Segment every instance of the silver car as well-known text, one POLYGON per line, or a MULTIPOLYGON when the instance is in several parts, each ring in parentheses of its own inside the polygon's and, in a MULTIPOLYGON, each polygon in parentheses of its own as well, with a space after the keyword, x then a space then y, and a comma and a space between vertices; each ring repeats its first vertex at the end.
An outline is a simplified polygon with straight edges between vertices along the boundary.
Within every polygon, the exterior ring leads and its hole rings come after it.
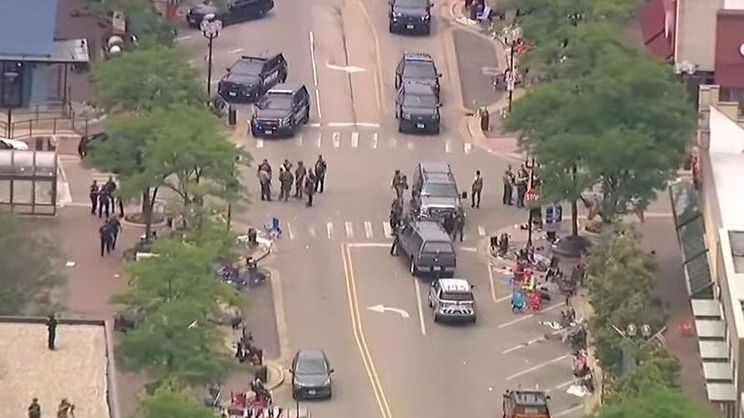
POLYGON ((476 307, 473 293, 472 291, 473 287, 466 279, 451 278, 453 279, 438 279, 433 281, 430 288, 428 296, 429 305, 433 310, 435 323, 443 320, 456 321, 467 321, 475 324, 477 317, 476 307))

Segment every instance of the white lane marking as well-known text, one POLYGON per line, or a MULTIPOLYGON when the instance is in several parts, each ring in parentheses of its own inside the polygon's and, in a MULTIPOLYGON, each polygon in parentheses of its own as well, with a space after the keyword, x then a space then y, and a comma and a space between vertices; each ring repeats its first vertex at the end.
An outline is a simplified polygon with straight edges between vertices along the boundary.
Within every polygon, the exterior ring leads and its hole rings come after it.
POLYGON ((294 235, 291 223, 288 222, 286 223, 287 227, 287 233, 290 240, 292 240, 294 239, 294 235))
POLYGON ((496 290, 495 281, 493 275, 493 266, 489 262, 488 267, 488 272, 489 278, 490 288, 492 299, 495 304, 498 300, 496 294, 496 290))
POLYGON ((343 66, 326 63, 326 68, 337 71, 343 71, 349 73, 353 73, 364 72, 368 71, 364 68, 360 67, 351 65, 349 66, 343 66))
POLYGON ((311 226, 308 227, 308 231, 311 236, 314 237, 316 236, 316 232, 315 227, 311 225, 311 226))
POLYGON ((319 123, 309 123, 308 126, 311 127, 317 128, 323 126, 319 123))
POLYGON ((387 238, 393 238, 392 229, 389 223, 387 222, 383 222, 383 224, 384 236, 387 238))
POLYGON ((479 225, 478 228, 478 233, 480 237, 486 236, 486 229, 484 227, 479 225))
POLYGON ((451 145, 450 140, 447 140, 445 143, 445 153, 450 153, 451 151, 451 145))
POLYGON ((511 295, 507 295, 499 298, 495 300, 495 302, 500 303, 511 299, 512 296, 511 295))
POLYGON ((354 127, 355 125, 355 123, 342 122, 332 122, 325 125, 328 127, 354 127))
POLYGON ((391 137, 388 142, 391 147, 396 147, 397 145, 397 139, 395 137, 391 137))
POLYGON ((369 128, 378 128, 381 126, 377 123, 367 123, 361 122, 363 123, 356 123, 356 126, 360 127, 369 128))
POLYGON ((413 141, 408 141, 407 145, 407 149, 409 150, 413 150, 415 146, 413 141))
POLYGON ((466 252, 477 252, 477 248, 476 247, 472 247, 463 246, 459 247, 459 250, 466 252))
POLYGON ((390 244, 389 243, 359 242, 357 243, 348 243, 347 245, 348 247, 357 248, 389 248, 390 244))
POLYGON ((263 148, 264 146, 264 140, 262 139, 256 139, 256 148, 263 148))
POLYGON ((357 148, 359 144, 359 132, 352 132, 351 137, 351 144, 352 148, 357 148))
POLYGON ((245 49, 241 48, 238 48, 228 51, 229 54, 235 54, 243 51, 245 49))
POLYGON ((571 356, 567 354, 561 356, 536 365, 532 367, 516 373, 511 375, 506 378, 506 381, 510 381, 522 376, 526 375, 541 369, 550 365, 564 360, 571 356))
POLYGON ((321 148, 322 142, 322 134, 319 133, 317 137, 316 144, 316 146, 317 148, 321 148))
POLYGON ((553 417, 557 418, 569 415, 585 407, 584 403, 571 408, 564 410, 552 415, 553 417))
POLYGON ((340 146, 340 133, 338 132, 333 132, 332 137, 333 144, 334 148, 339 148, 340 146))
POLYGON ((470 143, 464 143, 464 151, 467 155, 468 154, 471 152, 472 148, 472 144, 470 143))
POLYGON ((317 109, 318 117, 319 120, 322 120, 322 115, 321 106, 319 89, 317 87, 315 90, 315 99, 317 109))
POLYGON ((571 379, 560 384, 552 387, 544 391, 547 393, 562 389, 566 387, 571 385, 576 382, 576 379, 571 379))
POLYGON ((352 238, 354 237, 353 226, 352 222, 348 221, 346 221, 345 224, 345 229, 347 237, 352 238))
POLYGON ((328 239, 332 239, 333 233, 333 223, 329 222, 326 224, 326 228, 327 234, 328 239))
POLYGON ((296 141, 298 146, 302 146, 303 142, 303 137, 302 135, 298 135, 296 141))
POLYGON ((191 35, 184 35, 186 36, 181 36, 174 39, 175 42, 179 42, 187 40, 191 38, 191 35))
MULTIPOLYGON (((498 325, 498 328, 504 328, 518 323, 534 317, 535 314, 529 314, 517 318, 511 321, 498 325)), ((539 312, 547 312, 559 308, 565 304, 565 302, 560 303, 544 309, 539 312)))
POLYGON ((378 133, 374 132, 372 136, 371 148, 374 149, 376 149, 378 145, 378 133))
POLYGON ((366 221, 364 222, 365 234, 366 238, 369 239, 373 238, 373 230, 372 223, 368 221, 366 221))
POLYGON ((318 79, 318 75, 316 62, 315 57, 315 41, 314 34, 311 30, 309 33, 309 40, 310 52, 312 71, 313 77, 313 81, 317 90, 318 84, 319 86, 318 79))
POLYGON ((531 340, 526 342, 512 347, 503 351, 502 350, 502 354, 507 354, 524 348, 541 341, 545 340, 545 336, 543 336, 531 340))
POLYGON ((417 301, 417 305, 420 327, 422 335, 426 336, 426 330, 425 323, 423 315, 423 311, 421 293, 420 286, 418 280, 414 276, 413 280, 415 288, 416 295, 417 301))

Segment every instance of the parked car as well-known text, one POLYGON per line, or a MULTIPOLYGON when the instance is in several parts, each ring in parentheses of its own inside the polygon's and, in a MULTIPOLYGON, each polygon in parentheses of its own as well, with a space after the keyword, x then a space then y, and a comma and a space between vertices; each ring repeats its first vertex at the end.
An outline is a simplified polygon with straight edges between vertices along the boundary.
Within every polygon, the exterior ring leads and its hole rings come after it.
POLYGON ((396 100, 396 117, 398 120, 398 131, 401 132, 439 134, 440 130, 441 120, 440 110, 441 104, 439 97, 433 86, 426 84, 414 82, 409 82, 401 84, 396 100))
POLYGON ((294 83, 284 83, 277 85, 268 91, 264 97, 258 102, 250 123, 252 136, 258 137, 293 136, 302 125, 308 123, 310 111, 310 97, 307 89, 304 84, 294 83))
POLYGON ((221 9, 209 1, 206 1, 190 8, 186 15, 186 20, 190 27, 199 28, 202 21, 206 19, 216 19, 221 21, 224 26, 262 17, 274 8, 274 0, 229 0, 226 9, 221 9))
POLYGON ((428 303, 434 313, 434 321, 448 320, 455 321, 463 320, 475 323, 477 318, 474 296, 472 291, 473 287, 466 279, 442 279, 434 280, 431 285, 428 296, 428 303))
POLYGON ((456 216, 464 211, 461 199, 467 197, 466 193, 459 194, 455 178, 449 163, 428 161, 418 163, 414 172, 412 182, 412 204, 420 219, 435 220, 441 222, 448 216, 456 216))
POLYGON ((430 54, 419 52, 405 52, 396 67, 395 76, 395 89, 400 88, 404 83, 415 82, 432 86, 439 97, 440 89, 440 82, 439 80, 442 75, 438 70, 433 58, 430 54))
POLYGON ((429 274, 438 277, 454 277, 456 266, 456 257, 455 250, 450 237, 438 222, 418 220, 409 218, 405 220, 398 234, 398 244, 394 255, 403 254, 408 261, 410 274, 415 276, 425 274, 429 274))
POLYGON ((325 398, 327 399, 332 397, 332 380, 331 376, 334 372, 325 353, 321 350, 299 350, 295 355, 293 359, 290 371, 292 375, 292 395, 294 399, 319 398, 325 398))
POLYGON ((428 0, 389 0, 389 33, 420 33, 428 35, 431 30, 431 7, 434 5, 428 0))
POLYGON ((285 82, 288 74, 288 64, 282 53, 277 53, 265 57, 249 56, 243 56, 227 68, 227 72, 218 83, 218 93, 226 100, 232 102, 253 102, 259 99, 271 88, 277 84, 285 82))

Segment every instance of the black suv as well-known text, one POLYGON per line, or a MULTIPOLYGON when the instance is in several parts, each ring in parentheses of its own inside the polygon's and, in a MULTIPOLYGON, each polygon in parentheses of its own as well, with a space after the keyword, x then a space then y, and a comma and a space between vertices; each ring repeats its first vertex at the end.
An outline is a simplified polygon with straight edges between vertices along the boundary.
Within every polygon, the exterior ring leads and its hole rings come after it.
POLYGON ((392 33, 418 33, 429 34, 431 30, 431 7, 434 5, 428 0, 389 0, 390 7, 389 14, 389 31, 392 33))
POLYGON ((304 84, 294 83, 285 83, 277 85, 268 91, 264 97, 257 103, 255 111, 251 119, 251 132, 254 137, 287 136, 292 136, 302 124, 306 124, 309 120, 310 106, 310 99, 308 91, 304 84))
POLYGON ((413 175, 412 188, 412 201, 413 207, 419 218, 434 220, 441 222, 448 216, 455 216, 463 212, 461 197, 466 197, 465 193, 461 196, 458 192, 456 180, 449 164, 437 162, 419 162, 413 175))
POLYGON ((433 87, 438 96, 440 92, 440 84, 439 79, 441 75, 438 71, 433 59, 428 53, 418 53, 406 52, 401 59, 396 68, 395 77, 395 88, 398 88, 405 83, 410 82, 415 82, 429 85, 433 87))
POLYGON ((453 277, 456 269, 456 257, 455 250, 450 237, 438 222, 408 219, 397 232, 398 238, 397 255, 402 251, 408 260, 410 274, 415 275, 428 273, 440 277, 453 277))
POLYGON ((277 84, 285 82, 287 77, 288 65, 282 53, 264 57, 243 56, 227 69, 227 72, 218 83, 218 92, 225 100, 233 102, 253 102, 259 99, 264 93, 277 84))
POLYGON ((439 134, 440 130, 440 109, 441 104, 438 96, 434 88, 430 85, 412 82, 402 84, 398 91, 396 102, 396 117, 398 120, 398 128, 399 132, 421 132, 426 133, 439 134))
POLYGON ((266 13, 274 8, 274 0, 229 0, 226 9, 222 9, 207 1, 190 8, 186 16, 187 23, 192 27, 199 28, 202 21, 207 17, 216 19, 221 21, 224 26, 256 18, 263 17, 266 13))

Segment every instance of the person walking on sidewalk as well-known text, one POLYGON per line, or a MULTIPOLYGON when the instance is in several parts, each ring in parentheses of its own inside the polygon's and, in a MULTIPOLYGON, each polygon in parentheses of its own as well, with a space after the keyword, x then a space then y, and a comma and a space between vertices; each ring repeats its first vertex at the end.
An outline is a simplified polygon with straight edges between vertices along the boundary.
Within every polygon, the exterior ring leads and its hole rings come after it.
POLYGON ((89 187, 89 195, 91 206, 91 215, 95 215, 97 210, 98 204, 98 200, 100 189, 99 185, 98 185, 96 180, 93 180, 92 184, 89 187))
POLYGON ((472 185, 472 196, 471 207, 475 208, 479 208, 481 199, 481 195, 483 187, 483 179, 479 170, 477 170, 472 185))
POLYGON ((303 198, 303 191, 305 178, 307 174, 307 170, 304 165, 303 161, 298 161, 298 165, 296 169, 294 174, 295 178, 295 198, 303 198))
POLYGON ((108 222, 104 222, 99 228, 100 248, 100 254, 102 258, 106 254, 110 254, 112 248, 113 232, 111 226, 108 222))
POLYGON ((508 166, 504 173, 503 178, 503 192, 502 203, 506 205, 513 205, 513 191, 515 179, 514 174, 512 170, 512 166, 508 164, 508 166))
POLYGON ((464 234, 465 216, 464 211, 458 211, 454 219, 454 225, 453 240, 456 240, 459 235, 459 241, 462 242, 464 238, 464 234))
POLYGON ((316 188, 315 177, 314 173, 311 170, 305 180, 304 188, 305 186, 305 192, 308 198, 306 205, 308 207, 312 207, 313 203, 313 196, 315 192, 316 188))
POLYGON ((28 407, 27 412, 28 410, 28 415, 27 413, 28 418, 41 418, 41 407, 39 403, 38 398, 33 398, 31 403, 28 407))
POLYGON ((109 225, 111 232, 111 250, 115 250, 117 239, 120 232, 122 228, 121 223, 118 218, 116 214, 113 214, 107 221, 109 225))
POLYGON ((56 344, 56 330, 58 323, 58 321, 54 313, 53 313, 48 316, 46 324, 48 332, 48 350, 55 350, 56 344))
POLYGON ((327 170, 327 162, 323 159, 322 155, 319 155, 317 160, 315 164, 315 191, 320 193, 324 193, 324 188, 325 178, 327 170))
POLYGON ((284 166, 280 168, 280 173, 279 177, 281 190, 280 196, 280 200, 282 199, 286 202, 288 199, 291 192, 293 181, 294 183, 294 177, 289 169, 284 166))
POLYGON ((108 188, 104 184, 104 186, 100 188, 98 195, 98 217, 102 218, 105 212, 106 219, 110 216, 111 204, 111 194, 108 188))

